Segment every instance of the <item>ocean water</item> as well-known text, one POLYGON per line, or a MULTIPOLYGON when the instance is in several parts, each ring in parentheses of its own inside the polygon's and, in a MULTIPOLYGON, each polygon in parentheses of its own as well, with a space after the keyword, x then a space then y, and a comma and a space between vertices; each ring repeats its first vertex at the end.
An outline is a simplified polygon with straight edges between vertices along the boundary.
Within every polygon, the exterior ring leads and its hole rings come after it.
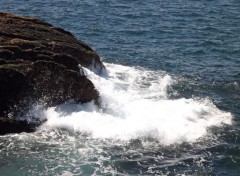
POLYGON ((107 69, 107 75, 96 75, 90 70, 85 67, 85 72, 99 90, 101 98, 101 106, 97 107, 91 102, 80 105, 69 103, 45 109, 37 104, 32 106, 29 112, 25 114, 26 119, 33 114, 48 121, 34 133, 11 134, 4 136, 0 136, 0 175, 60 175, 64 176, 83 175, 186 175, 236 176, 240 175, 240 1, 236 0, 191 0, 161 1, 151 0, 147 1, 85 0, 54 0, 50 1, 30 0, 0 0, 0 10, 14 13, 20 15, 40 17, 48 22, 72 32, 77 38, 88 44, 99 53, 107 69))

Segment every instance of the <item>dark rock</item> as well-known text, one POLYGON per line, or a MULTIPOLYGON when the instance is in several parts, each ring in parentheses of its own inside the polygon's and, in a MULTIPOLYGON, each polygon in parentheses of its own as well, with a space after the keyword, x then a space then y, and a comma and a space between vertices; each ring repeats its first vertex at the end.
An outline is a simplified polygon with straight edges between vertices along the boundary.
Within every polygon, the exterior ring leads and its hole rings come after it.
MULTIPOLYGON (((99 74, 104 71, 104 66, 100 60, 100 58, 95 51, 85 44, 74 38, 72 34, 62 29, 53 26, 41 20, 27 17, 22 17, 16 16, 12 14, 0 12, 0 58, 7 59, 21 59, 35 61, 38 59, 37 55, 40 54, 48 56, 54 60, 56 54, 67 56, 64 58, 72 60, 70 62, 75 64, 75 61, 85 67, 88 67, 94 71, 99 74)), ((63 63, 61 59, 56 59, 55 62, 63 63)), ((47 57, 42 57, 41 59, 49 61, 47 57)), ((65 65, 67 68, 70 65, 65 65)))
POLYGON ((20 103, 21 98, 26 96, 30 89, 30 84, 26 78, 25 75, 11 67, 6 65, 4 66, 0 65, 0 98, 0 116, 6 115, 13 107, 14 106, 20 103))
POLYGON ((0 116, 0 134, 14 133, 29 132, 34 132, 36 128, 40 125, 42 124, 38 122, 31 123, 33 122, 31 122, 25 121, 12 119, 6 118, 1 118, 0 116))
POLYGON ((30 103, 43 102, 47 106, 53 106, 64 103, 72 99, 77 103, 85 103, 93 100, 97 102, 99 95, 93 84, 85 75, 81 74, 81 66, 87 67, 99 74, 103 72, 105 68, 96 52, 91 49, 90 47, 74 38, 72 34, 62 29, 53 26, 41 20, 28 17, 21 17, 6 13, 0 12, 0 101, 0 135, 8 133, 31 132, 41 123, 39 122, 35 123, 21 120, 17 118, 24 114, 28 109, 30 103))
POLYGON ((0 58, 0 65, 8 63, 4 60, 4 59, 0 58))
POLYGON ((32 71, 28 74, 28 78, 32 79, 30 81, 34 86, 34 97, 37 99, 43 99, 43 101, 49 103, 47 104, 52 106, 59 104, 68 100, 73 99, 77 102, 82 103, 88 102, 92 100, 96 100, 98 96, 98 92, 95 90, 94 86, 91 81, 86 78, 86 76, 80 75, 80 73, 66 68, 65 66, 49 61, 38 61, 33 63, 32 67, 32 71))

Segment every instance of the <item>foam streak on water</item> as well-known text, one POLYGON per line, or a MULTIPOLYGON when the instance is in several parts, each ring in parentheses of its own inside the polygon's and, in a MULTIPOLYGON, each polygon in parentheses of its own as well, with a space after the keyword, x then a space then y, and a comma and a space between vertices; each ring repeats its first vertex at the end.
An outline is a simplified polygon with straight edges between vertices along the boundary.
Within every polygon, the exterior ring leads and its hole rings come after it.
POLYGON ((100 108, 96 107, 93 102, 81 105, 68 104, 50 108, 44 111, 43 115, 48 121, 42 128, 61 128, 91 136, 93 138, 110 138, 123 140, 138 139, 144 139, 153 138, 165 145, 186 142, 193 142, 207 134, 208 127, 218 126, 225 124, 231 124, 232 117, 230 113, 224 112, 220 110, 208 99, 187 99, 183 98, 179 99, 169 99, 167 91, 170 86, 174 84, 174 80, 167 74, 163 72, 149 71, 142 68, 135 68, 105 63, 108 73, 106 77, 101 77, 86 69, 87 74, 100 92, 102 107, 100 108))

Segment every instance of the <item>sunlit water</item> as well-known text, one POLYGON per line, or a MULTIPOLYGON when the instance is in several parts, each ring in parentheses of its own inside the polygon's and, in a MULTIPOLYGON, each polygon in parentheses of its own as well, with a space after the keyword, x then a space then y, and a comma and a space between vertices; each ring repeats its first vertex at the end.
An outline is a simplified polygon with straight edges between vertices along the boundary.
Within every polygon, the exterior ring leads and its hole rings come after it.
POLYGON ((77 105, 70 102, 56 107, 42 108, 41 104, 32 105, 31 110, 23 117, 30 119, 34 115, 41 119, 48 119, 35 133, 12 134, 0 137, 0 175, 105 175, 232 175, 239 176, 240 170, 240 59, 239 41, 240 1, 233 0, 191 1, 178 0, 173 2, 167 1, 93 1, 53 0, 48 2, 37 0, 28 1, 0 0, 0 10, 16 13, 21 15, 36 16, 42 18, 51 23, 70 31, 78 38, 86 42, 101 55, 108 72, 104 75, 98 76, 86 68, 85 72, 89 79, 94 83, 100 94, 100 106, 96 106, 93 102, 77 105))

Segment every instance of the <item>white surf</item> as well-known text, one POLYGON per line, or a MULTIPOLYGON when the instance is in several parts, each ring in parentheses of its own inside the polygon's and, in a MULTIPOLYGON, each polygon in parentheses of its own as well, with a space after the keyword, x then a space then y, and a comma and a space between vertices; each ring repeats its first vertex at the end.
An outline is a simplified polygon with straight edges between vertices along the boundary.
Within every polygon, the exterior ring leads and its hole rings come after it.
POLYGON ((107 70, 107 76, 101 77, 86 69, 85 70, 88 77, 95 85, 100 94, 101 100, 101 108, 95 106, 93 102, 80 105, 70 103, 56 107, 49 108, 41 112, 41 117, 48 119, 42 128, 55 128, 66 129, 75 132, 87 135, 93 138, 105 138, 124 140, 153 138, 166 145, 185 142, 193 142, 207 134, 207 130, 211 127, 216 126, 220 126, 224 124, 231 124, 232 114, 220 110, 208 99, 187 99, 183 98, 177 99, 169 99, 167 90, 175 82, 170 75, 160 71, 151 71, 141 68, 137 68, 105 63, 107 70))

